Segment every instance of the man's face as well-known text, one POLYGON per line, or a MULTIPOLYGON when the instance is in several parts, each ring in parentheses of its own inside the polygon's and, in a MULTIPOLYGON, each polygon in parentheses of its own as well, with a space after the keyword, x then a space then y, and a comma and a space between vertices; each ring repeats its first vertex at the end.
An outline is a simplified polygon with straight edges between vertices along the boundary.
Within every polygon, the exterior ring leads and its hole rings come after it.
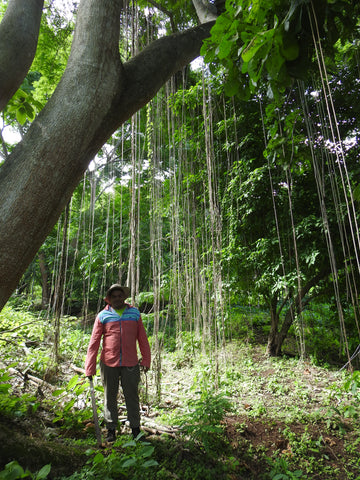
POLYGON ((111 303, 111 306, 115 309, 119 309, 123 307, 126 299, 126 297, 123 291, 121 290, 114 290, 111 294, 109 299, 111 303))

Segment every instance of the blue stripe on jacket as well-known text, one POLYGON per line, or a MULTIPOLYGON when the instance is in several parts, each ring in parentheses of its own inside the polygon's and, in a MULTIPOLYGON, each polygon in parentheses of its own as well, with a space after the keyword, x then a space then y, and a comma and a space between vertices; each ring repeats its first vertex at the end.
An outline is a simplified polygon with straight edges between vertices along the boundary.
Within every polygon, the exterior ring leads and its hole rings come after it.
POLYGON ((103 310, 99 314, 99 319, 102 324, 105 324, 109 322, 126 321, 138 321, 140 318, 140 313, 138 309, 134 307, 130 307, 125 309, 125 310, 120 317, 115 310, 111 308, 103 310))

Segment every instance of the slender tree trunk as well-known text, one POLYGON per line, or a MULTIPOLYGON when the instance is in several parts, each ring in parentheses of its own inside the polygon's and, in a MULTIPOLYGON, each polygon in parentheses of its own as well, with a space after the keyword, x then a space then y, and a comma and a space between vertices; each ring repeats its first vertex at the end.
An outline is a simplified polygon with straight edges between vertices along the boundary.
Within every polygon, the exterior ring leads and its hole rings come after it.
POLYGON ((69 215, 69 203, 65 210, 64 214, 62 238, 62 243, 60 261, 58 275, 56 279, 54 297, 52 308, 54 315, 54 352, 53 352, 55 364, 56 366, 59 362, 60 354, 60 339, 61 317, 63 313, 63 308, 64 288, 66 276, 67 256, 67 249, 66 247, 67 243, 69 215))
POLYGON ((41 276, 42 292, 42 309, 46 309, 48 307, 50 299, 49 276, 44 252, 40 251, 39 251, 38 255, 39 263, 39 267, 41 276))
POLYGON ((133 302, 135 298, 136 282, 136 250, 137 234, 136 230, 137 202, 137 177, 136 173, 137 165, 137 156, 136 158, 137 150, 136 146, 137 138, 137 132, 136 115, 133 115, 131 122, 131 150, 132 166, 131 189, 131 199, 130 222, 130 248, 128 262, 128 268, 127 285, 130 286, 133 302))
POLYGON ((277 342, 277 337, 279 321, 279 313, 277 309, 277 303, 278 299, 276 297, 271 299, 270 306, 270 321, 271 319, 270 327, 270 331, 268 336, 267 349, 267 355, 272 356, 277 356, 278 345, 277 342))
MULTIPOLYGON (((215 371, 218 372, 218 357, 217 352, 220 344, 224 345, 224 326, 222 288, 221 263, 221 239, 222 223, 220 207, 218 203, 218 190, 217 177, 215 169, 215 158, 212 131, 212 121, 213 121, 211 92, 203 76, 203 109, 207 174, 207 185, 208 189, 207 196, 207 201, 209 205, 210 221, 209 219, 210 228, 212 279, 212 316, 213 332, 212 339, 214 343, 215 371)), ((216 383, 218 378, 216 375, 216 383)))

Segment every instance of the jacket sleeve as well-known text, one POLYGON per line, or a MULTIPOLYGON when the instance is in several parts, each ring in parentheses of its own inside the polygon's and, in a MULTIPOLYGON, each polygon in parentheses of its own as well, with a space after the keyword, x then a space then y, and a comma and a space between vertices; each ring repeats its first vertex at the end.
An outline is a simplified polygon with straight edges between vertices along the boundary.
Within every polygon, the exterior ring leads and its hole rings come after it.
POLYGON ((102 336, 103 332, 103 326, 98 317, 98 315, 95 320, 92 333, 87 352, 85 364, 85 376, 91 376, 96 374, 96 364, 97 356, 102 336))
POLYGON ((150 368, 151 362, 151 352, 149 342, 147 336, 141 317, 140 318, 138 322, 138 341, 140 350, 142 357, 141 365, 150 368))

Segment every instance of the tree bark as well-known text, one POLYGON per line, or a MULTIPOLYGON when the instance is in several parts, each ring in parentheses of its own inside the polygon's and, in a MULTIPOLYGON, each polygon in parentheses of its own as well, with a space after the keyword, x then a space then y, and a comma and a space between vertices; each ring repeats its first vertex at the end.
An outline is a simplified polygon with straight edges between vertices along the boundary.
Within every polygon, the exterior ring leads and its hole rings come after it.
POLYGON ((0 170, 0 310, 4 306, 24 272, 62 212, 92 158, 116 129, 149 101, 170 77, 199 55, 203 39, 207 37, 213 22, 158 40, 122 66, 118 48, 119 30, 119 18, 122 6, 122 0, 82 0, 79 7, 72 49, 66 70, 52 97, 32 125, 21 143, 17 145, 0 170))
POLYGON ((1 53, 0 62, 0 111, 2 111, 10 99, 21 85, 30 67, 36 52, 39 30, 44 0, 10 0, 9 4, 0 26, 0 49, 1 53))
POLYGON ((196 10, 198 18, 200 19, 201 23, 205 23, 211 21, 216 20, 217 14, 217 9, 215 5, 214 4, 210 4, 207 0, 192 0, 192 2, 196 10))
POLYGON ((272 356, 277 356, 277 337, 278 327, 280 319, 280 313, 277 308, 278 298, 279 297, 275 296, 270 299, 270 318, 271 316, 270 331, 268 336, 267 349, 267 355, 272 356))

